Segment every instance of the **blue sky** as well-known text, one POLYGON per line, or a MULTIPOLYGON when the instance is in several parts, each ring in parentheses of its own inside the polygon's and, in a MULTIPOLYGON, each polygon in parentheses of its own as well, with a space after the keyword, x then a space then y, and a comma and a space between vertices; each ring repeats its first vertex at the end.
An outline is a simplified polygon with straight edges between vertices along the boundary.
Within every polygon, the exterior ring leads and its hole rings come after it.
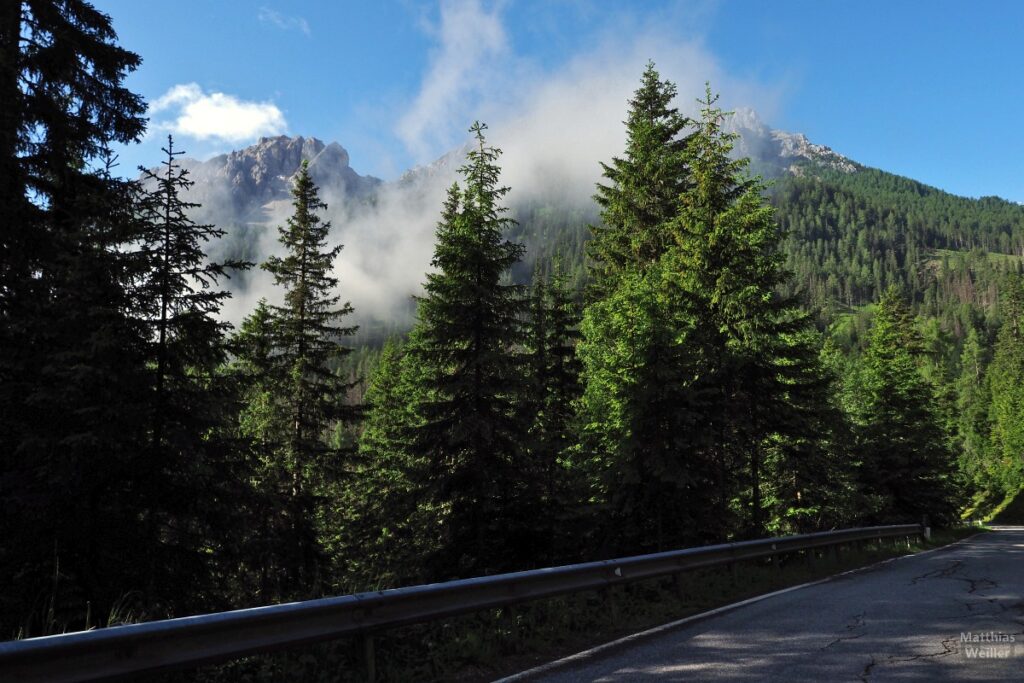
POLYGON ((461 141, 464 130, 476 117, 488 121, 497 144, 519 150, 519 178, 531 172, 523 160, 533 156, 578 155, 580 168, 596 170, 596 161, 619 149, 625 102, 647 57, 680 86, 680 104, 687 108, 709 78, 727 106, 752 106, 771 127, 800 132, 862 163, 906 175, 965 196, 997 195, 1024 202, 1024 92, 1020 86, 1024 63, 1024 2, 998 2, 835 2, 789 1, 599 2, 534 0, 415 2, 183 0, 170 1, 94 0, 97 7, 112 16, 122 44, 143 56, 143 66, 127 82, 153 105, 151 134, 143 144, 120 151, 124 169, 157 161, 160 138, 170 130, 193 156, 205 157, 249 144, 262 134, 312 135, 347 147, 355 170, 391 179, 413 164, 429 161, 461 141))

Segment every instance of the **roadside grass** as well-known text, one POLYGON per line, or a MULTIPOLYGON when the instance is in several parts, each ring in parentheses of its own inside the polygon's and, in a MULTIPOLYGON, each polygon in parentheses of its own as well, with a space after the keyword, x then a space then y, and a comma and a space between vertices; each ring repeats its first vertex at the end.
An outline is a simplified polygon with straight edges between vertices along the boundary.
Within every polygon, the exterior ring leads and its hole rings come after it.
MULTIPOLYGON (((882 560, 948 544, 983 531, 978 526, 934 531, 931 541, 888 540, 843 547, 838 553, 828 548, 786 555, 777 565, 765 560, 737 563, 734 568, 718 567, 684 572, 678 575, 542 600, 502 609, 494 609, 432 623, 413 625, 373 634, 377 681, 490 681, 636 632, 759 595, 873 564, 882 560)), ((350 637, 324 643, 161 676, 168 683, 195 681, 206 683, 292 681, 307 683, 347 683, 367 680, 364 638, 350 637)))
POLYGON ((978 493, 971 502, 961 514, 961 519, 965 525, 980 524, 1024 525, 1024 486, 1019 490, 1009 494, 987 493, 978 493))
POLYGON ((1024 488, 1013 496, 1008 496, 1000 505, 995 508, 986 521, 990 524, 1003 525, 1024 525, 1024 488))

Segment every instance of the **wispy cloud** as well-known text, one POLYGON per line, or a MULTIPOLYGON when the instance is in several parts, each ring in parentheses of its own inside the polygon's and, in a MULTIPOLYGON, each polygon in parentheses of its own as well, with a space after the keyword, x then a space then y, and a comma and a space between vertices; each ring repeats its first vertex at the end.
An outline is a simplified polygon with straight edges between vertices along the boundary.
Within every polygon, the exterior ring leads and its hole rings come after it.
POLYGON ((478 100, 501 59, 508 52, 508 43, 499 8, 485 9, 478 0, 461 1, 443 0, 440 6, 440 18, 437 26, 427 25, 427 29, 436 39, 438 44, 431 57, 429 66, 415 100, 397 123, 397 134, 412 154, 422 162, 437 148, 451 146, 451 126, 468 102, 478 100))
POLYGON ((283 30, 289 30, 296 29, 308 36, 311 35, 311 29, 309 24, 306 19, 300 16, 292 16, 286 15, 265 6, 260 8, 257 17, 260 22, 274 25, 283 30))
MULTIPOLYGON (((723 94, 723 106, 749 105, 770 118, 781 94, 779 86, 767 85, 728 73, 701 40, 699 18, 690 17, 692 1, 665 14, 639 12, 628 2, 617 16, 602 10, 597 23, 566 59, 549 65, 517 49, 507 19, 508 3, 484 4, 485 0, 443 0, 427 29, 434 47, 417 89, 406 101, 388 102, 388 111, 396 111, 394 134, 419 161, 430 161, 467 141, 467 129, 475 118, 489 123, 488 140, 503 149, 501 182, 512 187, 507 201, 513 208, 531 203, 570 205, 584 212, 593 210, 594 184, 602 179, 600 163, 623 153, 627 104, 638 86, 647 60, 652 58, 663 76, 679 85, 678 107, 695 114, 695 98, 703 94, 706 79, 723 94)), ((332 239, 345 244, 335 267, 342 295, 354 305, 358 322, 367 326, 372 320, 398 322, 410 313, 410 295, 420 293, 434 246, 436 226, 445 191, 453 179, 445 170, 460 166, 461 158, 433 170, 422 185, 385 184, 373 203, 354 202, 348 197, 323 194, 333 226, 332 239)), ((280 295, 266 272, 254 272, 224 314, 238 321, 263 296, 271 300, 280 295)), ((247 253, 274 254, 276 233, 268 229, 247 253)), ((372 159, 353 158, 353 166, 360 171, 372 159)), ((387 115, 382 109, 374 124, 387 115)), ((271 225, 284 217, 275 215, 271 225)))
POLYGON ((502 181, 512 186, 513 198, 556 192, 588 204, 600 175, 600 162, 622 153, 625 129, 622 122, 647 60, 653 59, 663 77, 678 84, 677 104, 684 112, 695 114, 695 99, 703 94, 705 80, 723 94, 723 106, 749 105, 770 117, 778 101, 779 89, 727 73, 702 41, 699 27, 706 7, 670 5, 665 11, 636 13, 629 5, 608 14, 568 60, 548 67, 511 46, 500 2, 487 8, 480 0, 441 0, 438 26, 427 26, 435 43, 432 59, 406 111, 397 121, 395 132, 418 162, 428 161, 466 141, 466 130, 475 118, 490 125, 490 140, 504 149, 502 181))
POLYGON ((188 83, 174 86, 150 104, 149 113, 152 118, 151 129, 155 131, 167 131, 201 140, 211 140, 235 143, 249 141, 261 135, 272 135, 284 132, 287 126, 283 113, 272 102, 255 102, 242 100, 234 96, 219 92, 205 93, 197 83, 188 83))

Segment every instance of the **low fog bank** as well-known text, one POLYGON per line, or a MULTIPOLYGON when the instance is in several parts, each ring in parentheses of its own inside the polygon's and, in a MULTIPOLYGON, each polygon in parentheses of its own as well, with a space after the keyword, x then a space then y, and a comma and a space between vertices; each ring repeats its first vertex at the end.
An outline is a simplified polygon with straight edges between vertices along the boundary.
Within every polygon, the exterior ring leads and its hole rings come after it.
MULTIPOLYGON (((396 180, 356 192, 344 185, 325 187, 322 195, 332 227, 331 240, 344 245, 335 269, 342 301, 350 301, 356 310, 351 320, 373 336, 406 329, 414 311, 413 296, 419 294, 432 257, 436 225, 445 191, 458 176, 456 170, 465 160, 466 129, 474 119, 488 122, 488 142, 501 148, 502 183, 511 188, 506 200, 515 217, 521 207, 555 207, 589 221, 597 216, 592 196, 601 177, 601 162, 609 162, 624 149, 626 110, 648 60, 653 59, 661 74, 678 85, 677 107, 693 116, 708 80, 723 96, 722 106, 750 105, 770 114, 777 100, 774 92, 725 73, 697 41, 688 42, 656 30, 638 32, 631 37, 611 36, 593 49, 550 71, 540 70, 508 53, 507 40, 495 26, 493 13, 477 17, 480 7, 472 3, 454 6, 462 12, 441 35, 440 55, 424 74, 421 89, 399 121, 397 132, 409 149, 438 161, 417 167, 396 180), (495 41, 476 73, 466 74, 458 51, 473 43, 460 40, 467 33, 495 41), (463 133, 454 132, 457 120, 463 133)), ((217 223, 230 233, 210 250, 212 257, 239 257, 258 262, 279 251, 276 226, 283 223, 291 211, 286 197, 258 205, 258 211, 244 210, 237 188, 209 186, 196 189, 205 205, 199 216, 217 223)), ((256 268, 229 281, 234 297, 224 306, 224 317, 236 325, 263 296, 273 302, 281 299, 268 274, 256 268)), ((764 141, 752 141, 746 148, 768 155, 764 141)))

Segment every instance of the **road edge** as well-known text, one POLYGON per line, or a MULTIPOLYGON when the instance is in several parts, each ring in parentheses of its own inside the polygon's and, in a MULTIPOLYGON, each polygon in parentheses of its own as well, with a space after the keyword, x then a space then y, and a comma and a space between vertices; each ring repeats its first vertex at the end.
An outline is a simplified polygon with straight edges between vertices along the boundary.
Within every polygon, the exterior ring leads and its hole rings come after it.
POLYGON ((947 544, 921 551, 884 559, 877 562, 841 572, 813 581, 807 582, 749 598, 647 629, 529 669, 506 677, 496 679, 491 683, 519 683, 573 664, 577 664, 603 655, 620 648, 680 627, 699 622, 730 611, 767 599, 790 592, 826 583, 845 576, 862 572, 906 558, 916 557, 947 549, 976 537, 979 533, 975 533, 947 544))

